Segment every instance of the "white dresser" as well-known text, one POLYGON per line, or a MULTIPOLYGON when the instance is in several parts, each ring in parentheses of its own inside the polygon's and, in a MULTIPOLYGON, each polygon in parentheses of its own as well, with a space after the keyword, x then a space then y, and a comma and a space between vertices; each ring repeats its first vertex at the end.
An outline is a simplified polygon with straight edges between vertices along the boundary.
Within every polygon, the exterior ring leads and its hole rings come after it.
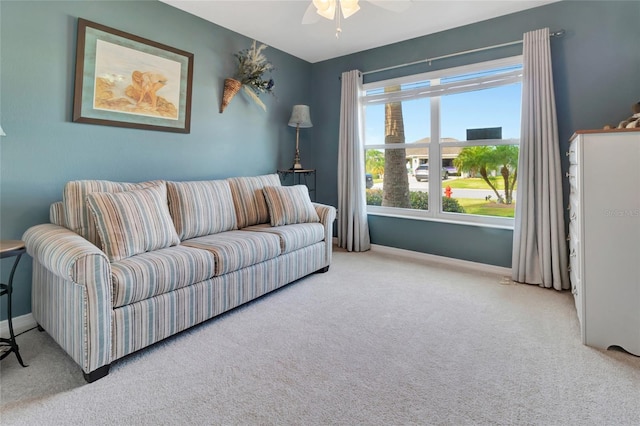
POLYGON ((611 346, 618 346, 633 354, 640 356, 640 128, 635 131, 578 131, 572 138, 569 150, 570 169, 567 175, 570 181, 569 224, 570 275, 583 343, 590 346, 605 349, 611 346))

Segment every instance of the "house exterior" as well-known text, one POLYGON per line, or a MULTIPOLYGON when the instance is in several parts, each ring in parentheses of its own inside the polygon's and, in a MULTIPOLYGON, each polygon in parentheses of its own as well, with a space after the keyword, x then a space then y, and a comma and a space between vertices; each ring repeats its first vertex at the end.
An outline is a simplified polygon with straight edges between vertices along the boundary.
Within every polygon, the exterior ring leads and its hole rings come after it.
MULTIPOLYGON (((454 161, 457 157, 462 149, 461 147, 452 147, 442 146, 441 148, 442 166, 447 170, 450 175, 458 175, 460 174, 454 164, 454 161)), ((419 148, 407 148, 406 151, 408 166, 412 172, 417 167, 422 164, 428 163, 429 156, 428 153, 428 148, 421 147, 419 148)), ((417 143, 429 143, 431 138, 427 137, 414 142, 417 143)), ((457 142, 457 139, 447 138, 443 138, 442 142, 457 142)))

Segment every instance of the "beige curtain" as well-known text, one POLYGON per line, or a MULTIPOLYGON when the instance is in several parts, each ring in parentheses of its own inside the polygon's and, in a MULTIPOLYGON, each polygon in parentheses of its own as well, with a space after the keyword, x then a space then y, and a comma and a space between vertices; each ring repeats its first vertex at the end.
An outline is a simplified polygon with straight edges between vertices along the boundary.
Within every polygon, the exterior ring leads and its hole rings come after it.
POLYGON ((537 285, 558 290, 570 289, 562 196, 562 179, 550 47, 549 28, 524 33, 523 44, 523 79, 521 135, 515 222, 512 261, 512 277, 514 281, 537 285))
POLYGON ((359 103, 359 98, 362 91, 362 74, 356 70, 342 73, 339 143, 338 168, 338 245, 350 251, 365 251, 370 249, 370 240, 366 209, 365 180, 364 149, 362 145, 361 129, 362 115, 359 103))

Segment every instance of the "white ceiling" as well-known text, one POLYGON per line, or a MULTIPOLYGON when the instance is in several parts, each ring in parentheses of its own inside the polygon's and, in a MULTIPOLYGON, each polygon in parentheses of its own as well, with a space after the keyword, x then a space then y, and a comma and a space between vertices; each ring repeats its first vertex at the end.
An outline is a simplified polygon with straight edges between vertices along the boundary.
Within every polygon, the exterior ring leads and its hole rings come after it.
POLYGON ((554 2, 560 0, 500 0, 496 1, 474 0, 409 0, 410 6, 403 12, 392 12, 381 6, 394 7, 399 0, 374 1, 360 0, 361 10, 342 22, 342 31, 339 39, 336 38, 336 22, 319 17, 315 23, 303 25, 301 20, 312 0, 159 0, 163 2, 231 30, 237 32, 312 63, 345 55, 485 20, 554 2))

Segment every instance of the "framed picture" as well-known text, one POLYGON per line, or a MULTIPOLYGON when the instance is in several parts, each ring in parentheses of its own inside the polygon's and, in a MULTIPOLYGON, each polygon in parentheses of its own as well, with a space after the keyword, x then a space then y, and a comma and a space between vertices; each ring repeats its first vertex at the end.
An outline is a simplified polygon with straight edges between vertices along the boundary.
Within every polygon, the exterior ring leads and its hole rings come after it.
POLYGON ((190 122, 193 64, 193 54, 92 22, 78 18, 78 28, 73 121, 77 122, 142 129, 186 133, 190 133, 190 122))

